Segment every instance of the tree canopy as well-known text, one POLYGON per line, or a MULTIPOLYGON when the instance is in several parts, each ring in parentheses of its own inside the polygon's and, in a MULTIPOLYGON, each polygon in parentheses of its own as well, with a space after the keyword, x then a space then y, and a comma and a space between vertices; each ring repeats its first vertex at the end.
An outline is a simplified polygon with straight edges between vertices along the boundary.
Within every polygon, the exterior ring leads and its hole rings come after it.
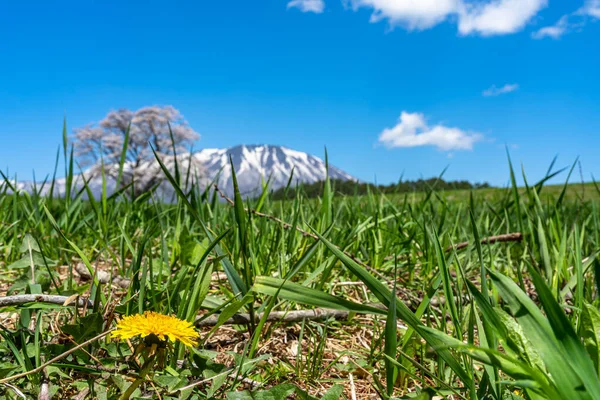
MULTIPOLYGON (((177 109, 171 106, 147 106, 134 111, 123 109, 111 111, 99 122, 75 129, 72 139, 77 157, 82 166, 91 166, 92 174, 97 174, 103 170, 109 176, 116 180, 120 170, 119 166, 125 145, 125 162, 122 174, 122 185, 132 184, 136 195, 146 192, 162 180, 163 174, 156 160, 152 148, 164 163, 172 163, 176 154, 187 152, 200 135, 190 127, 189 123, 177 109)), ((202 167, 200 164, 191 166, 194 173, 198 173, 202 167)))

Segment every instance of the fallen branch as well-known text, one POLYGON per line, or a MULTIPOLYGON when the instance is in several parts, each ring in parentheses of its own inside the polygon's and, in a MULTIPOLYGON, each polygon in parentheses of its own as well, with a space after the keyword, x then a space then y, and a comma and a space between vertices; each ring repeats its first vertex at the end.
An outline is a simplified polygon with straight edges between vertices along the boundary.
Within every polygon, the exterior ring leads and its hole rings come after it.
MULTIPOLYGON (((492 236, 481 239, 481 244, 492 244, 502 242, 520 242, 523 237, 522 233, 518 232, 504 234, 492 236)), ((449 246, 445 248, 445 252, 449 252, 453 250, 460 250, 465 248, 469 246, 471 242, 467 241, 456 244, 449 246)), ((388 256, 383 260, 387 261, 394 260, 395 256, 388 256)), ((404 255, 400 255, 396 258, 400 258, 404 255)), ((421 252, 417 254, 422 254, 421 252)))
POLYGON ((40 372, 52 364, 66 357, 76 351, 106 336, 111 333, 115 329, 111 329, 96 336, 82 343, 55 357, 36 368, 22 373, 10 376, 0 380, 0 384, 5 384, 10 381, 24 377, 33 374, 40 372))
POLYGON ((237 379, 255 389, 263 385, 264 384, 246 377, 242 378, 239 373, 238 368, 230 368, 214 376, 196 381, 191 383, 186 386, 176 389, 168 394, 174 394, 178 392, 182 392, 211 381, 222 376, 227 375, 227 377, 233 379, 237 379))
POLYGON ((83 400, 88 396, 90 389, 89 391, 89 387, 85 387, 74 397, 72 398, 75 400, 83 400))
POLYGON ((4 385, 11 389, 21 398, 25 400, 27 400, 27 397, 16 387, 8 383, 4 383, 3 385, 4 385))
MULTIPOLYGON (((331 318, 340 320, 347 319, 349 315, 349 311, 331 310, 318 308, 310 310, 284 311, 278 311, 269 313, 267 320, 269 322, 298 322, 304 319, 311 320, 317 320, 331 318)), ((246 325, 251 323, 250 315, 246 313, 238 313, 224 322, 225 325, 246 325)), ((195 327, 203 327, 216 326, 220 315, 212 315, 206 318, 199 317, 195 323, 195 327)), ((255 316, 256 319, 262 319, 265 314, 260 313, 255 316)))
MULTIPOLYGON (((75 270, 82 280, 88 281, 94 279, 87 268, 84 263, 80 262, 75 265, 75 270)), ((130 279, 128 279, 118 275, 112 275, 112 284, 125 289, 130 285, 130 279)), ((106 284, 111 282, 111 274, 106 271, 96 269, 95 273, 96 277, 99 283, 106 284)))
POLYGON ((16 295, 0 297, 0 307, 15 306, 30 303, 47 303, 67 306, 70 305, 75 305, 75 301, 77 298, 77 305, 81 307, 88 306, 94 306, 89 300, 81 297, 76 298, 58 295, 30 294, 22 294, 20 295, 16 295))
MULTIPOLYGON (((485 238, 481 239, 481 244, 492 244, 502 242, 520 242, 523 237, 522 233, 518 232, 514 232, 516 233, 511 233, 492 236, 485 238)), ((445 249, 446 253, 454 249, 459 250, 469 246, 470 242, 466 241, 453 246, 450 246, 445 249)))

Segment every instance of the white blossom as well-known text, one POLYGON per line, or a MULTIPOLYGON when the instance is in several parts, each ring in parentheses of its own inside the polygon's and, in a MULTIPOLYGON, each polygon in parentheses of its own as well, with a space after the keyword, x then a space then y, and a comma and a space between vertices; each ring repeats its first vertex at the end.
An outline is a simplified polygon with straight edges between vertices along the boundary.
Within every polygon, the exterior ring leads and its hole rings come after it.
POLYGON ((189 124, 177 109, 171 106, 148 106, 135 111, 121 109, 109 112, 104 119, 95 124, 91 124, 75 129, 72 137, 76 155, 83 166, 91 166, 92 174, 100 174, 103 165, 106 174, 116 179, 119 173, 119 167, 125 140, 129 129, 129 136, 121 185, 127 185, 133 182, 134 194, 138 195, 149 190, 164 179, 164 175, 152 151, 153 147, 161 161, 171 169, 174 165, 177 156, 178 165, 183 172, 193 178, 202 175, 202 166, 197 162, 190 163, 190 157, 185 155, 200 135, 189 126, 189 124))

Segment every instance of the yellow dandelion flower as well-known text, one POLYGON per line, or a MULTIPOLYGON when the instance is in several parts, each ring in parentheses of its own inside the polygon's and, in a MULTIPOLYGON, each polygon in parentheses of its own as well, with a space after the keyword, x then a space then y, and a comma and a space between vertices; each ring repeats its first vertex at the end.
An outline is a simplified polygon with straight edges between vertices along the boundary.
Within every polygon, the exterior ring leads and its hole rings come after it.
POLYGON ((138 336, 145 338, 151 336, 155 336, 161 341, 168 341, 174 342, 178 340, 187 346, 193 346, 197 344, 198 333, 193 327, 191 323, 171 316, 165 315, 150 311, 147 311, 142 314, 138 314, 125 317, 118 322, 116 330, 111 335, 111 337, 123 340, 132 338, 138 336))

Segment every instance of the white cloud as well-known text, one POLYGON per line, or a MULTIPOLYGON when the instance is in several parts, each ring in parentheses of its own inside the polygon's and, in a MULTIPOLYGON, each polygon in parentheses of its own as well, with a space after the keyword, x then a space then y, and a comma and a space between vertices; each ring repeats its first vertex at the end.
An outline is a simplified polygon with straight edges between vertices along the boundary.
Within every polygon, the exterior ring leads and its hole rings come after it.
POLYGON ((325 5, 324 0, 292 0, 287 4, 287 8, 297 8, 304 12, 323 13, 325 5))
POLYGON ((440 150, 444 151, 459 150, 472 150, 474 144, 484 138, 480 133, 473 133, 464 131, 458 128, 447 127, 440 124, 432 126, 428 125, 422 113, 412 113, 404 111, 401 114, 397 124, 393 127, 384 129, 379 137, 379 142, 389 148, 402 147, 434 146, 440 150))
POLYGON ((553 38, 554 39, 558 39, 568 31, 570 26, 569 23, 569 16, 565 15, 559 19, 559 20, 555 25, 544 27, 533 33, 532 36, 535 39, 541 39, 547 37, 553 38))
POLYGON ((462 0, 346 0, 346 3, 351 5, 354 10, 361 8, 372 8, 371 22, 378 22, 384 19, 388 20, 391 26, 400 26, 410 30, 421 30, 430 28, 445 20, 450 15, 456 12, 462 0))
POLYGON ((587 0, 583 7, 582 8, 578 10, 578 12, 596 19, 600 19, 600 0, 587 0))
POLYGON ((497 87, 494 85, 487 89, 482 92, 482 95, 486 97, 495 96, 508 93, 513 92, 519 89, 519 85, 517 84, 505 84, 505 85, 501 87, 497 87))
POLYGON ((533 33, 532 37, 536 39, 542 39, 548 37, 555 39, 559 38, 565 34, 577 29, 583 28, 589 18, 596 19, 600 19, 600 0, 587 0, 584 5, 571 14, 567 14, 563 16, 553 25, 544 27, 533 33))
POLYGON ((547 5, 547 0, 342 0, 347 4, 351 5, 352 9, 369 8, 373 10, 370 21, 377 22, 386 19, 391 27, 400 26, 408 30, 421 30, 428 29, 448 19, 457 20, 459 32, 464 35, 475 34, 487 36, 514 33, 524 28, 527 23, 543 8, 547 5))
POLYGON ((459 17, 459 32, 464 35, 477 33, 485 36, 514 33, 523 29, 528 22, 542 9, 547 6, 547 0, 495 0, 484 3, 465 3, 459 17))

